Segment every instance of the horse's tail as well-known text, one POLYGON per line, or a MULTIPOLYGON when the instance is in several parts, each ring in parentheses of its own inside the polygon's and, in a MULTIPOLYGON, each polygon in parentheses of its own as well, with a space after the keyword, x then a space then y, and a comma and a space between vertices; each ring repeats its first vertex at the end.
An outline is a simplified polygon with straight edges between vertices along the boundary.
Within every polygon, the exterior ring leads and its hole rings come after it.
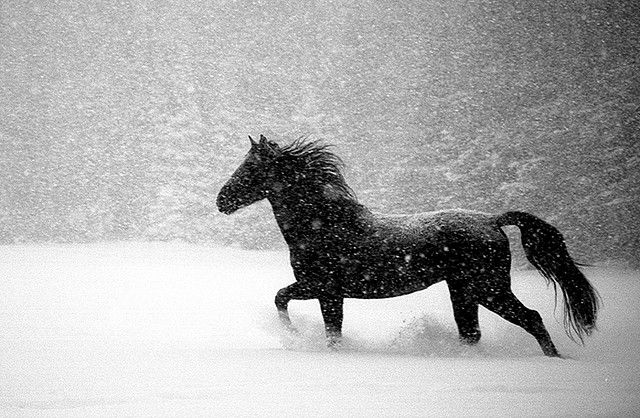
POLYGON ((499 226, 514 225, 520 228, 522 242, 527 258, 549 282, 553 284, 557 295, 557 284, 562 291, 564 304, 564 325, 568 336, 575 341, 573 333, 583 342, 584 335, 589 335, 596 327, 596 320, 600 302, 598 293, 576 265, 569 254, 562 235, 556 228, 539 218, 524 212, 510 211, 498 216, 496 220, 499 226))

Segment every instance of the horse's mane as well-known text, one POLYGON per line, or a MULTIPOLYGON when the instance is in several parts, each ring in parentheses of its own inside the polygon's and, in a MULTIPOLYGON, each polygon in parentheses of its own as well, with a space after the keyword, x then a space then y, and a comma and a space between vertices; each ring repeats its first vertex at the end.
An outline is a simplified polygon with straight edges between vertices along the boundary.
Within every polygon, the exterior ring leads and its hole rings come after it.
POLYGON ((305 137, 301 137, 290 144, 284 146, 280 149, 281 155, 281 159, 300 174, 304 174, 306 180, 315 186, 329 188, 334 196, 357 202, 356 196, 354 192, 346 182, 342 173, 344 166, 342 159, 329 150, 331 145, 324 144, 319 141, 310 140, 305 137))

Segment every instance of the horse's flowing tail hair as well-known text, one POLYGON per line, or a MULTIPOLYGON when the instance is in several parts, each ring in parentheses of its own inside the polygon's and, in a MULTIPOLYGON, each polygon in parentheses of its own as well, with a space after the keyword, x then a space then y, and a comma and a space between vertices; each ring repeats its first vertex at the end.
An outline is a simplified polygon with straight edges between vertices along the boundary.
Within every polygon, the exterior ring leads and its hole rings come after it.
POLYGON ((600 301, 598 293, 576 265, 569 254, 562 235, 556 228, 537 217, 524 212, 511 211, 498 216, 496 220, 499 226, 516 225, 521 231, 522 243, 527 259, 553 286, 557 295, 557 284, 562 291, 564 304, 564 326, 568 336, 575 341, 574 333, 583 344, 584 335, 589 335, 596 327, 596 322, 600 301))

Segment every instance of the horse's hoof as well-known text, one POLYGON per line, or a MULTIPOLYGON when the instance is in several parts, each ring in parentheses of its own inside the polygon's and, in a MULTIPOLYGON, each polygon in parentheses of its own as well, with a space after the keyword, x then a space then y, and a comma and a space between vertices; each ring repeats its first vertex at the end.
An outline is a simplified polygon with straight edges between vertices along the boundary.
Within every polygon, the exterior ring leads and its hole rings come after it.
POLYGON ((459 340, 461 344, 468 346, 473 346, 478 344, 480 340, 481 335, 478 331, 477 333, 473 333, 468 335, 463 336, 459 336, 459 340))
POLYGON ((562 357, 557 350, 553 344, 549 345, 546 345, 542 346, 543 354, 549 357, 562 358, 562 357))
POLYGON ((289 333, 293 335, 300 335, 300 332, 290 323, 282 323, 281 325, 284 330, 289 333))
POLYGON ((343 347, 342 340, 341 338, 331 338, 327 339, 327 346, 330 350, 334 351, 338 351, 339 349, 343 347))
POLYGON ((559 353, 557 350, 553 350, 549 351, 544 351, 544 355, 551 358, 557 358, 561 359, 565 358, 561 355, 559 353))

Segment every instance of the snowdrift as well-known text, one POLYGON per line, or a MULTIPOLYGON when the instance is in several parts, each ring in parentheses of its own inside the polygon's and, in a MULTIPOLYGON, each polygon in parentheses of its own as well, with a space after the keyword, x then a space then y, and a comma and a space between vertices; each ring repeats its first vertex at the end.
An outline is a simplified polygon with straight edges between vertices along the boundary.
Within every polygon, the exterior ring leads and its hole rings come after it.
POLYGON ((533 271, 514 273, 513 290, 526 305, 540 312, 564 360, 544 358, 534 338, 481 307, 482 343, 472 348, 459 346, 445 283, 408 296, 374 301, 346 300, 343 348, 336 352, 325 349, 320 311, 316 301, 295 301, 289 306, 293 322, 301 334, 293 336, 279 326, 272 298, 278 289, 294 281, 284 252, 252 252, 235 249, 179 244, 116 243, 84 245, 0 246, 0 416, 312 416, 577 415, 638 416, 640 412, 640 303, 640 273, 621 270, 591 269, 584 270, 604 299, 597 333, 582 347, 571 342, 563 332, 560 308, 543 278, 533 271))

